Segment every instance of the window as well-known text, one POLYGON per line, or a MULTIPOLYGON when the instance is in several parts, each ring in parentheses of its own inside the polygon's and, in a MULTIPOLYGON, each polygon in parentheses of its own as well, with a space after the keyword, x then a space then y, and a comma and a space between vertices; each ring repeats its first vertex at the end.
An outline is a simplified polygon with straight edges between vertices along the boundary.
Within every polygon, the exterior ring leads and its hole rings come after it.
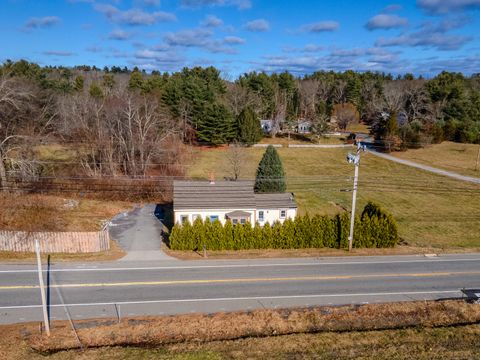
POLYGON ((188 222, 188 215, 181 215, 181 223, 184 224, 187 222, 188 222))
POLYGON ((212 215, 209 217, 211 222, 214 222, 215 220, 219 220, 219 216, 217 215, 212 215))
POLYGON ((243 217, 240 221, 241 224, 246 224, 246 219, 244 218, 243 217))
POLYGON ((237 224, 238 222, 239 221, 235 218, 232 220, 233 224, 237 224))
POLYGON ((261 222, 265 221, 264 220, 264 211, 259 211, 258 216, 258 220, 261 222))
POLYGON ((286 210, 280 210, 280 218, 283 219, 286 217, 286 210))

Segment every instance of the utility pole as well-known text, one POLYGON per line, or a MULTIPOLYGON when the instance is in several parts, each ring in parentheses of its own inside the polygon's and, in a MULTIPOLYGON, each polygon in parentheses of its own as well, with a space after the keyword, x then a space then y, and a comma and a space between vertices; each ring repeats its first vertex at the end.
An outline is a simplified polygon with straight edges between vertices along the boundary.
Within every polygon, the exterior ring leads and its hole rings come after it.
POLYGON ((47 312, 47 308, 45 292, 43 277, 42 270, 40 252, 40 248, 38 240, 35 240, 35 247, 37 259, 38 272, 39 280, 40 292, 41 290, 42 307, 44 320, 45 328, 47 335, 50 336, 50 329, 48 316, 47 312))
POLYGON ((355 164, 354 183, 353 185, 352 204, 350 223, 350 231, 348 239, 348 247, 351 252, 353 244, 354 224, 355 218, 356 198, 358 186, 358 182, 360 159, 360 153, 366 150, 366 146, 359 142, 357 145, 357 150, 355 155, 349 153, 347 156, 347 162, 355 164))

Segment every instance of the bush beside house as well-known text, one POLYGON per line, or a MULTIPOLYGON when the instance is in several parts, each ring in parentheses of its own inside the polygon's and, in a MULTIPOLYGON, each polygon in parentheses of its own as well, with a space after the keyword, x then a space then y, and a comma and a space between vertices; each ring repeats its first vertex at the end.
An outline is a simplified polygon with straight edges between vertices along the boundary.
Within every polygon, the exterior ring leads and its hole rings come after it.
MULTIPOLYGON (((172 250, 197 250, 205 247, 209 250, 279 249, 324 248, 348 248, 348 240, 350 220, 350 213, 343 213, 333 217, 316 215, 312 217, 306 216, 286 220, 283 224, 276 222, 272 225, 267 223, 262 227, 257 223, 253 226, 249 223, 244 225, 238 224, 234 225, 229 221, 223 226, 218 220, 214 221, 197 219, 193 224, 187 223, 180 225, 176 224, 170 233, 169 242, 172 250)), ((361 215, 355 219, 355 229, 353 247, 358 248, 383 248, 394 247, 398 240, 398 233, 396 223, 392 216, 373 203, 368 203, 361 215)))

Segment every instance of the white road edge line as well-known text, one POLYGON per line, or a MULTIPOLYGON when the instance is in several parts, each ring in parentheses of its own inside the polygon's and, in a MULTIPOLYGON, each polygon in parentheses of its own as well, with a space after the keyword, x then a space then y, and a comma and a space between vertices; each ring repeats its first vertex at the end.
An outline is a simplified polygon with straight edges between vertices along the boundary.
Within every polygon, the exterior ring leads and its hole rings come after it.
MULTIPOLYGON (((143 304, 168 303, 180 303, 205 302, 251 300, 271 300, 312 298, 347 297, 378 296, 412 295, 455 294, 462 294, 460 290, 447 290, 443 291, 424 291, 402 292, 370 293, 333 294, 322 294, 300 295, 272 296, 243 297, 219 298, 207 298, 185 299, 157 300, 134 301, 94 303, 53 304, 49 307, 76 307, 97 306, 116 305, 143 304)), ((8 306, 0 307, 0 310, 15 309, 40 308, 42 305, 24 305, 22 306, 8 306)))
MULTIPOLYGON (((321 261, 310 263, 279 263, 257 264, 241 264, 219 265, 168 266, 148 267, 132 267, 110 268, 76 268, 54 269, 50 269, 50 272, 79 272, 102 271, 131 271, 154 270, 168 270, 191 269, 234 268, 274 267, 310 266, 333 265, 371 265, 386 264, 409 263, 426 263, 449 262, 480 262, 480 258, 476 259, 448 259, 431 258, 423 260, 408 260, 388 261, 366 262, 362 261, 346 262, 321 262, 321 261)), ((30 269, 20 269, 16 270, 0 270, 0 273, 36 273, 38 270, 30 269)), ((45 268, 44 272, 48 272, 45 268)))

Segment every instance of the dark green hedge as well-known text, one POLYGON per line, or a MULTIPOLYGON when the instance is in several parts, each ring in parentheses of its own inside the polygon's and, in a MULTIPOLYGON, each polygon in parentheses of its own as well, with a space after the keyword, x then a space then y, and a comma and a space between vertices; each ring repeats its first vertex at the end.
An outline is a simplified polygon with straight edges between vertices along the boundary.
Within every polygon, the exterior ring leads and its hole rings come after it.
MULTIPOLYGON (((198 218, 193 225, 188 222, 182 225, 175 224, 168 239, 172 250, 200 250, 204 246, 209 250, 275 249, 324 248, 348 248, 348 240, 350 221, 349 213, 344 213, 333 217, 316 215, 312 217, 307 216, 297 217, 293 220, 288 219, 282 224, 277 222, 272 225, 267 223, 262 227, 257 223, 253 227, 248 223, 244 225, 228 222, 223 226, 218 220, 213 222, 208 219, 204 222, 198 218)), ((398 239, 397 226, 392 216, 373 203, 368 203, 361 216, 356 218, 353 247, 360 248, 381 248, 394 247, 398 239)))

